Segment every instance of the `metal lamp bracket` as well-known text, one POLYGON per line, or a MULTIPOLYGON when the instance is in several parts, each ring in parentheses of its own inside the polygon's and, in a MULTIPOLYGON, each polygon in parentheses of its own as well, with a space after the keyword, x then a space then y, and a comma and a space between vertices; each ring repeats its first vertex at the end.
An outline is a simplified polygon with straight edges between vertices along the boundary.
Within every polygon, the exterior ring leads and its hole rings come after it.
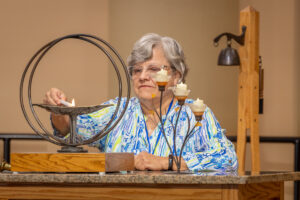
POLYGON ((227 37, 227 41, 231 41, 232 38, 234 40, 241 45, 244 45, 245 37, 246 30, 247 28, 246 26, 242 26, 242 31, 241 35, 237 36, 231 33, 226 32, 219 35, 214 39, 214 45, 217 46, 218 46, 218 43, 221 38, 221 37, 225 36, 227 37))

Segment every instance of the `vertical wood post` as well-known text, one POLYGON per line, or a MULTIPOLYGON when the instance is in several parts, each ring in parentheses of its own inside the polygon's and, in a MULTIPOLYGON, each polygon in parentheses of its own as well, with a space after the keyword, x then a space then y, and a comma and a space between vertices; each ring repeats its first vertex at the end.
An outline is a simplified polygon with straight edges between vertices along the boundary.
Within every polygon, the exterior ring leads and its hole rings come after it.
POLYGON ((239 51, 240 59, 241 63, 240 67, 239 76, 238 103, 238 122, 237 145, 237 154, 239 161, 239 174, 243 175, 245 171, 246 138, 247 130, 249 129, 250 134, 252 174, 258 174, 260 171, 259 139, 259 126, 258 122, 259 102, 259 14, 253 7, 247 7, 240 12, 240 31, 242 26, 246 26, 247 28, 245 36, 245 42, 244 46, 240 46, 239 51))

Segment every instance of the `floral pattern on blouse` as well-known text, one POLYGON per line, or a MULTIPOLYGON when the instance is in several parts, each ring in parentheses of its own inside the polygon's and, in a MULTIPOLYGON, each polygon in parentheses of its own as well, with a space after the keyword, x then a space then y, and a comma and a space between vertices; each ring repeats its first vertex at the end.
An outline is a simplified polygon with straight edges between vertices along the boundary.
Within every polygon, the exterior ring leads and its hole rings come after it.
MULTIPOLYGON (((190 170, 201 170, 236 171, 238 166, 235 150, 233 145, 226 137, 223 132, 219 123, 210 108, 207 107, 205 111, 201 122, 202 126, 195 128, 193 133, 184 148, 182 156, 190 170)), ((161 132, 161 126, 160 122, 149 138, 148 137, 144 114, 143 113, 138 98, 134 97, 129 100, 127 109, 123 117, 110 133, 90 145, 98 147, 100 151, 107 152, 132 152, 136 155, 143 151, 150 153, 157 156, 167 157, 170 153, 166 140, 161 132)), ((77 121, 77 132, 80 138, 85 140, 90 138, 105 128, 105 127, 115 111, 118 98, 106 102, 103 104, 111 104, 115 105, 89 114, 78 116, 77 121)), ((196 123, 195 118, 189 106, 184 105, 181 112, 177 125, 176 142, 176 149, 177 155, 179 155, 183 141, 188 129, 188 122, 187 118, 189 117, 191 126, 196 123)), ((165 134, 174 154, 173 133, 173 127, 172 123, 175 124, 177 118, 179 105, 176 102, 170 109, 166 116, 163 116, 165 134)), ((120 116, 121 111, 125 108, 126 98, 122 98, 119 110, 116 117, 120 116)), ((188 99, 185 104, 194 102, 188 99)))

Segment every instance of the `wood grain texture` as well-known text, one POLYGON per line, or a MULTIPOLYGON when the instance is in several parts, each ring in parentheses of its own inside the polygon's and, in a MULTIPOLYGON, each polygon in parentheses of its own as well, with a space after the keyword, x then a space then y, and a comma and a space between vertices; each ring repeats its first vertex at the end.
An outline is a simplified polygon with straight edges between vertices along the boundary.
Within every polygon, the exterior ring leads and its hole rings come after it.
POLYGON ((134 159, 133 154, 129 153, 12 153, 11 156, 11 171, 26 172, 86 172, 125 171, 134 170, 134 159), (108 159, 111 159, 112 161, 106 159, 106 156, 109 154, 108 159), (121 157, 123 159, 117 159, 121 157))
POLYGON ((106 153, 105 156, 105 170, 106 172, 125 171, 132 171, 135 169, 134 164, 134 154, 132 153, 106 153), (123 170, 120 170, 120 166, 121 168, 123 170))
POLYGON ((253 7, 247 7, 240 12, 240 27, 245 26, 247 27, 245 38, 245 44, 239 48, 239 53, 241 62, 239 76, 238 108, 238 126, 237 153, 239 161, 239 174, 242 175, 245 171, 245 161, 246 137, 247 129, 249 129, 251 140, 251 152, 252 174, 258 174, 260 170, 259 140, 259 126, 258 122, 259 100, 259 14, 253 7))
POLYGON ((284 198, 284 183, 282 182, 273 182, 271 183, 261 183, 251 184, 239 185, 239 199, 248 200, 263 200, 261 199, 268 200, 283 200, 284 198))
POLYGON ((91 199, 128 200, 126 199, 144 200, 157 199, 190 200, 262 200, 260 199, 268 200, 283 199, 283 182, 271 182, 267 183, 243 184, 240 185, 232 184, 205 184, 189 185, 150 184, 102 184, 94 185, 86 183, 70 185, 71 184, 47 185, 0 185, 0 199, 64 199, 66 200, 71 199, 76 200, 91 199))
POLYGON ((222 188, 222 200, 238 200, 238 186, 236 185, 223 185, 222 188))
POLYGON ((23 187, 18 186, 10 187, 0 187, 0 197, 10 199, 49 199, 80 200, 87 199, 92 200, 96 199, 121 200, 151 200, 153 199, 162 200, 160 199, 169 200, 221 200, 222 193, 221 188, 217 187, 218 188, 207 187, 191 188, 183 186, 184 187, 167 187, 159 185, 155 187, 145 187, 141 186, 133 187, 123 187, 115 186, 105 187, 107 186, 97 187, 90 186, 82 187, 75 186, 73 187, 68 186, 60 187, 51 186, 49 187, 37 186, 31 187, 33 186, 23 187))

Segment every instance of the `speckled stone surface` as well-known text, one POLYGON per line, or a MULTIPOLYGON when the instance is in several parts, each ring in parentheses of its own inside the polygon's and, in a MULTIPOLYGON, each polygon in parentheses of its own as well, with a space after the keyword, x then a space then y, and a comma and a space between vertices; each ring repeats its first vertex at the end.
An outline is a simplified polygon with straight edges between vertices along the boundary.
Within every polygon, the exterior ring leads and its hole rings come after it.
POLYGON ((133 172, 115 173, 20 173, 4 172, 0 173, 0 185, 15 184, 91 184, 192 184, 240 184, 255 183, 279 181, 289 181, 300 180, 300 172, 270 172, 259 175, 252 176, 250 175, 239 176, 234 173, 208 172, 186 173, 179 174, 172 172, 134 171, 133 172))

